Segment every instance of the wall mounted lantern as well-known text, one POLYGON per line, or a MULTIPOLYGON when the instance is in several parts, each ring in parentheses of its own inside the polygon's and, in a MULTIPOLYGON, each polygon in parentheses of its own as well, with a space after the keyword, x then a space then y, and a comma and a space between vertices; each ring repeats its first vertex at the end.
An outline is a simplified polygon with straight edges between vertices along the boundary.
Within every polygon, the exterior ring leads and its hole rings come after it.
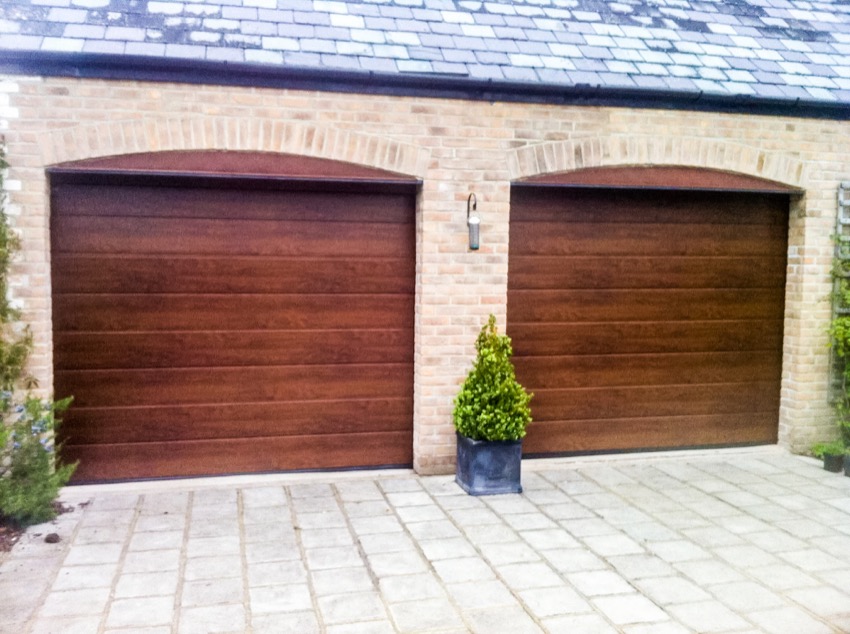
POLYGON ((469 248, 472 250, 479 250, 479 235, 480 219, 477 214, 477 199, 474 193, 470 193, 467 203, 467 222, 469 233, 469 248), (476 211, 476 215, 471 214, 476 211))

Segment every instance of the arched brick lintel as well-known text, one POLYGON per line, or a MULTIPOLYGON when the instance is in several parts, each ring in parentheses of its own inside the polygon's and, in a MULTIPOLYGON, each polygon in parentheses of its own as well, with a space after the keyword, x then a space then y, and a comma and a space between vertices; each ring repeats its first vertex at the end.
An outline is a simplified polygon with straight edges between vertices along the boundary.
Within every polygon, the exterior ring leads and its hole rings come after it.
POLYGON ((783 184, 792 189, 805 189, 805 172, 803 162, 789 153, 773 152, 743 144, 719 140, 686 138, 630 137, 612 137, 591 138, 582 140, 549 142, 531 145, 512 150, 507 158, 511 180, 520 180, 551 173, 566 172, 589 168, 621 166, 680 166, 738 173, 783 184))
POLYGON ((200 118, 177 118, 145 119, 83 124, 50 132, 42 148, 44 165, 53 165, 107 156, 171 151, 212 150, 283 153, 351 163, 422 178, 427 168, 430 152, 422 148, 381 137, 307 123, 271 120, 204 117, 200 118))

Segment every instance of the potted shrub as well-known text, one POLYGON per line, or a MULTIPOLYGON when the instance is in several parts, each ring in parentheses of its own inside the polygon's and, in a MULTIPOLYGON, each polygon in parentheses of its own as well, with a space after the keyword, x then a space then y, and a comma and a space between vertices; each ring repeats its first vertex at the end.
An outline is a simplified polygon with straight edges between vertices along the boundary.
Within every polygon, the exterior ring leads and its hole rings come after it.
POLYGON ((516 380, 514 367, 510 359, 512 350, 510 337, 497 334, 495 315, 490 315, 488 323, 483 327, 476 340, 476 359, 454 402, 453 419, 457 434, 457 460, 456 481, 468 494, 479 495, 514 493, 521 492, 521 459, 522 439, 531 420, 529 403, 532 397, 516 380))
POLYGON ((837 473, 841 471, 845 460, 845 450, 843 444, 839 439, 828 443, 818 443, 811 448, 812 453, 815 457, 823 460, 823 468, 829 472, 837 473))

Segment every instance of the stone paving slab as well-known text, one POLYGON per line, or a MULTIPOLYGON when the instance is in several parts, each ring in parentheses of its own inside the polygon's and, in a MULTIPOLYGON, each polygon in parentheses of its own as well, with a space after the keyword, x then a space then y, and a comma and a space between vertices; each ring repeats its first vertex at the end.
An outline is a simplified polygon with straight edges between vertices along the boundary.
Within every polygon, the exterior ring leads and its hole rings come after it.
POLYGON ((788 455, 774 447, 753 450, 570 461, 524 462, 523 495, 475 498, 464 494, 450 477, 418 477, 410 473, 321 474, 271 481, 267 479, 213 480, 66 488, 62 499, 75 508, 49 524, 32 527, 0 564, 0 631, 4 634, 281 632, 380 633, 541 632, 657 634, 696 632, 806 634, 850 632, 850 478, 825 472, 812 460, 788 455), (43 542, 50 531, 62 536, 58 544, 43 542))

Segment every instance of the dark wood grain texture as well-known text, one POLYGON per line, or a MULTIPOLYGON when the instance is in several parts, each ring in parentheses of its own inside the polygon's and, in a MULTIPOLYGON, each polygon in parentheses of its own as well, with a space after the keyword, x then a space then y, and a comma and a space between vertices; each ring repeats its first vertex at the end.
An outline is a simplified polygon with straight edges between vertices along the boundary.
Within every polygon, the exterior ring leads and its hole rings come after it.
POLYGON ((410 464, 412 457, 414 206, 412 196, 374 191, 358 193, 253 190, 248 188, 167 187, 156 180, 143 184, 132 185, 62 183, 53 189, 51 221, 55 382, 56 396, 75 395, 62 432, 68 459, 81 459, 76 481, 410 464))
POLYGON ((584 452, 763 443, 776 441, 782 359, 788 198, 780 195, 747 193, 586 190, 522 187, 512 190, 507 331, 513 338, 518 379, 537 395, 531 405, 534 419, 525 442, 525 453, 547 455, 584 452))

